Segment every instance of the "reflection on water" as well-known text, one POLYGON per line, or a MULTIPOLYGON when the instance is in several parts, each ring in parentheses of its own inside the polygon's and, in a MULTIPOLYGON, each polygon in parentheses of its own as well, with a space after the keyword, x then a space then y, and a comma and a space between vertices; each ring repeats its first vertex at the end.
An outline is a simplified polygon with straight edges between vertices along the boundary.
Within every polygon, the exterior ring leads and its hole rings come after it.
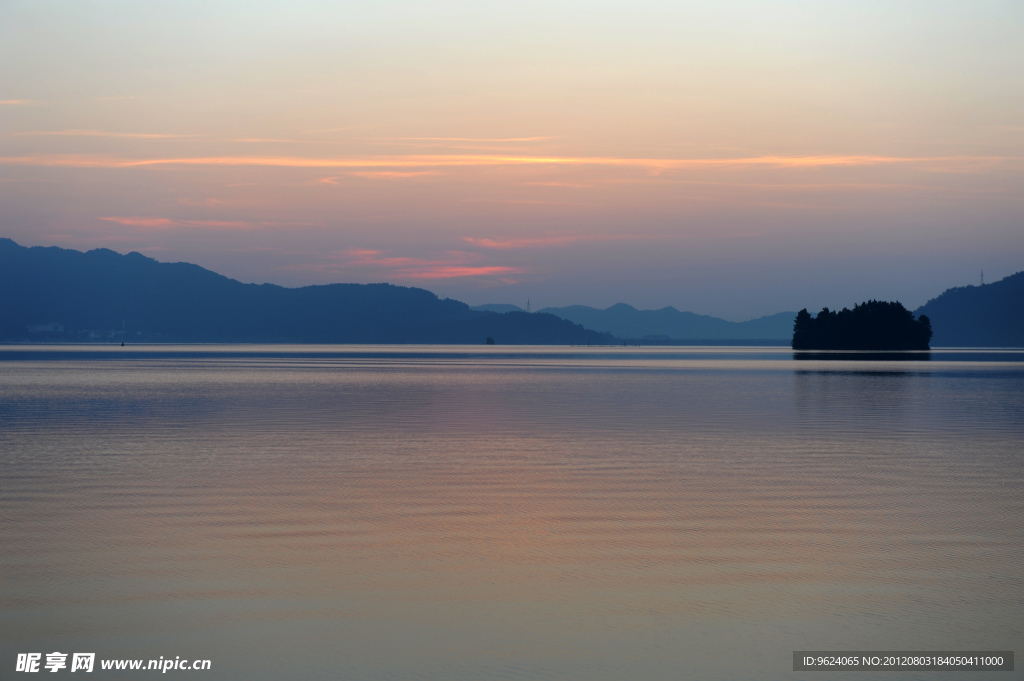
POLYGON ((870 351, 797 351, 792 354, 794 360, 822 360, 855 361, 918 362, 931 360, 931 351, 902 351, 896 352, 870 351))
MULTIPOLYGON (((0 348, 0 500, 3 669, 12 672, 15 652, 94 651, 101 657, 187 657, 213 660, 208 679, 664 679, 805 678, 790 671, 793 649, 1021 649, 1024 631, 1024 355, 933 352, 932 361, 793 360, 789 349, 704 348, 228 347, 206 348, 0 348)), ((888 678, 932 678, 921 672, 888 678)))

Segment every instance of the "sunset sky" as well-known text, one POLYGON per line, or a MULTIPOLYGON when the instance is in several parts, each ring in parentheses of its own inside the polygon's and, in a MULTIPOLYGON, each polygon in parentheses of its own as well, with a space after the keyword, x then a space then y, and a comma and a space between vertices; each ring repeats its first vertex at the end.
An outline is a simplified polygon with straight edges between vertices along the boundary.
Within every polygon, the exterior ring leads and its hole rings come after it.
POLYGON ((491 3, 433 0, 346 2, 0 0, 0 234, 23 244, 138 251, 161 261, 191 261, 242 281, 287 284, 384 281, 423 288, 473 304, 498 301, 538 307, 568 304, 666 306, 738 320, 790 309, 851 306, 868 298, 899 299, 912 309, 951 286, 994 280, 1024 269, 1024 9, 1020 0, 956 2, 655 2, 642 0, 491 3))

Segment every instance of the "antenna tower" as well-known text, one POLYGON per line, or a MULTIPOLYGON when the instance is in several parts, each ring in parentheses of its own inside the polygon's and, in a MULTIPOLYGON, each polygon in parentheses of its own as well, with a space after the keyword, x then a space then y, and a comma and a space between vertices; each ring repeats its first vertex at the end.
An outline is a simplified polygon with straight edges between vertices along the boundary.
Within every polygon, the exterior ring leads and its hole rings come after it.
POLYGON ((981 286, 984 286, 984 273, 982 268, 981 273, 981 279, 980 277, 981 286))
POLYGON ((529 314, 531 311, 530 299, 528 298, 526 310, 529 314))

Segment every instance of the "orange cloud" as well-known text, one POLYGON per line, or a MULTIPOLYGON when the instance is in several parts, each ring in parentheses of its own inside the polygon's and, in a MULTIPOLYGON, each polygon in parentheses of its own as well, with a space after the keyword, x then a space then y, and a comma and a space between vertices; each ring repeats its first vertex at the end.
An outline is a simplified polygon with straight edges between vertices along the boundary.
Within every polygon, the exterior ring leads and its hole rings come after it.
POLYGON ((518 142, 541 141, 556 139, 556 137, 544 136, 536 137, 504 138, 480 138, 458 137, 380 137, 372 139, 406 141, 448 141, 471 142, 482 142, 486 143, 501 142, 518 142))
POLYGON ((375 140, 374 144, 401 148, 426 149, 464 150, 476 153, 493 152, 508 154, 522 153, 522 146, 518 144, 485 144, 481 142, 422 142, 375 140))
POLYGON ((326 158, 243 156, 129 159, 109 156, 76 154, 60 155, 0 156, 0 164, 49 167, 96 168, 129 168, 159 166, 250 166, 296 168, 415 168, 549 165, 634 167, 655 171, 707 168, 757 167, 786 168, 845 166, 870 166, 894 164, 927 164, 934 168, 937 164, 952 168, 981 163, 1017 163, 1024 159, 1019 157, 991 156, 902 157, 855 155, 819 156, 768 156, 736 158, 658 158, 575 157, 466 154, 377 156, 358 158, 326 158))
POLYGON ((19 106, 32 104, 32 100, 14 99, 8 100, 0 100, 0 106, 19 106))

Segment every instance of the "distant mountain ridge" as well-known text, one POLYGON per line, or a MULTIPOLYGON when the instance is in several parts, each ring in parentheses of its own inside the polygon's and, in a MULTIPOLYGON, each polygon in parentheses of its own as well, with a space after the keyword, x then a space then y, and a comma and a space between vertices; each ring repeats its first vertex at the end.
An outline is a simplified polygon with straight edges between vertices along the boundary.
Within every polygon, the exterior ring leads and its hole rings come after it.
MULTIPOLYGON (((796 313, 785 312, 744 322, 732 322, 669 308, 643 311, 621 303, 602 310, 581 305, 544 309, 531 315, 514 305, 486 305, 473 308, 422 289, 382 284, 341 284, 287 288, 271 284, 244 284, 189 263, 161 263, 137 253, 122 255, 106 249, 82 252, 54 247, 24 247, 0 237, 0 342, 107 342, 124 340, 154 342, 432 343, 484 343, 489 336, 499 344, 617 344, 626 340, 649 344, 674 341, 787 341, 791 338, 796 313)), ((934 333, 932 346, 1024 347, 1024 271, 993 283, 949 289, 914 312, 929 316, 934 333)))
POLYGON ((582 305, 543 308, 540 312, 552 314, 586 327, 607 332, 619 338, 642 340, 646 337, 650 339, 699 340, 790 340, 796 312, 784 312, 744 322, 731 322, 710 316, 680 311, 673 307, 666 307, 659 310, 639 310, 627 304, 619 303, 603 310, 582 305))
POLYGON ((915 311, 916 316, 923 314, 930 318, 934 334, 932 346, 975 347, 1024 347, 1024 270, 990 284, 979 286, 967 286, 948 289, 915 311))
POLYGON ((510 312, 525 312, 525 310, 518 306, 510 304, 485 304, 483 305, 471 306, 471 309, 479 311, 484 311, 502 314, 510 312))
POLYGON ((591 331, 553 315, 517 313, 501 314, 473 310, 460 301, 441 299, 427 290, 383 284, 337 284, 291 288, 268 284, 245 284, 189 263, 162 263, 137 253, 121 254, 105 249, 82 252, 54 247, 22 247, 10 239, 0 239, 0 340, 7 342, 79 342, 83 341, 186 342, 404 343, 484 343, 490 336, 499 344, 614 344, 612 336, 591 331))

